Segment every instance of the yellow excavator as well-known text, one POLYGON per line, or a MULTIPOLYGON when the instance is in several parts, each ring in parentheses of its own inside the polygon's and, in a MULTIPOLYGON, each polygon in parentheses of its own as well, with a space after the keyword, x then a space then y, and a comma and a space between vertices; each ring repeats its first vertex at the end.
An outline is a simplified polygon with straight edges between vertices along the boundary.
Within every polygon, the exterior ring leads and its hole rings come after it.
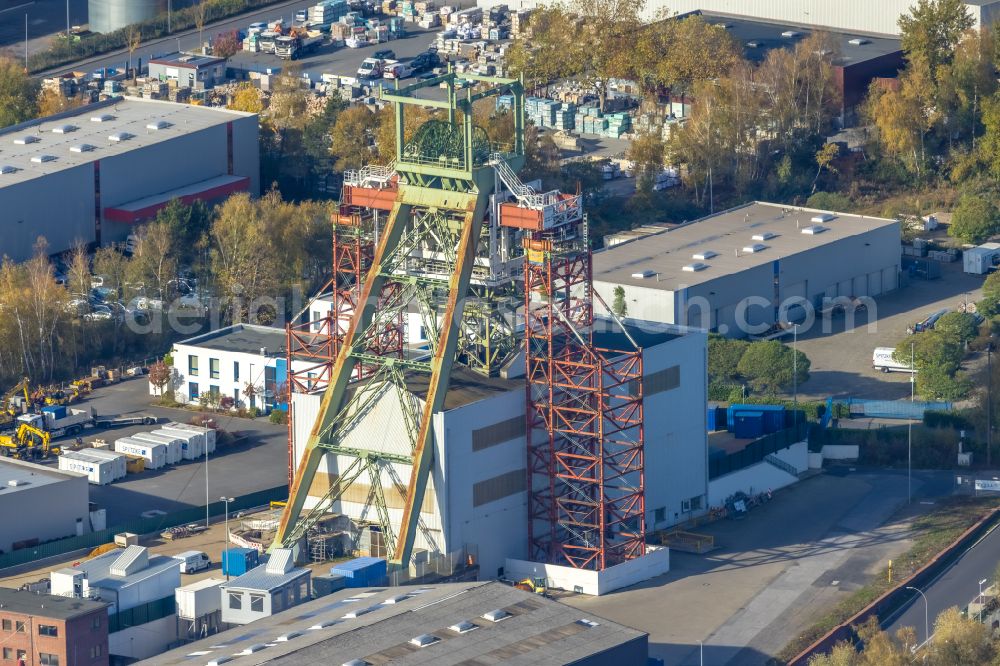
POLYGON ((12 424, 16 416, 21 413, 33 403, 29 392, 30 386, 30 378, 24 377, 0 398, 0 428, 12 424), (18 394, 23 392, 23 404, 18 394))
POLYGON ((44 458, 54 455, 60 455, 62 452, 60 447, 50 445, 50 434, 26 423, 21 423, 14 435, 0 435, 0 456, 17 458, 22 460, 44 458))

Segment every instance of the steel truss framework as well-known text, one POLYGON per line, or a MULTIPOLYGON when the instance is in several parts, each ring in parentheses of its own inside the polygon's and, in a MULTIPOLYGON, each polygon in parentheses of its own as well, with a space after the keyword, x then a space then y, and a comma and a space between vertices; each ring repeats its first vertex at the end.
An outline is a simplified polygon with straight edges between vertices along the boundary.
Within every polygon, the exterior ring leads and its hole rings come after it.
POLYGON ((586 241, 586 221, 580 220, 575 235, 562 228, 562 235, 535 233, 525 239, 528 259, 525 263, 525 319, 529 520, 530 558, 585 569, 599 570, 645 554, 644 445, 642 383, 642 351, 622 352, 594 347, 591 257, 586 241))

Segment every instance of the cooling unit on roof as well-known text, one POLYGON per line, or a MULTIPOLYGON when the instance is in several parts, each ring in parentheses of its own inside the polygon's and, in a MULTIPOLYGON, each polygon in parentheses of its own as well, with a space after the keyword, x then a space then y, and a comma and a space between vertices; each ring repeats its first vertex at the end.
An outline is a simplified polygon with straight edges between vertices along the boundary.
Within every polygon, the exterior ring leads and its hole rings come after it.
POLYGON ((705 250, 703 251, 697 252, 692 255, 692 259, 700 261, 705 261, 717 256, 717 252, 710 250, 705 250))
POLYGON ((828 227, 821 225, 812 225, 802 229, 801 232, 802 234, 811 235, 817 235, 822 233, 828 230, 828 227))
POLYGON ((833 214, 829 213, 821 213, 811 217, 810 221, 816 223, 823 223, 831 221, 837 217, 833 214))
POLYGON ((855 38, 848 40, 848 44, 855 46, 859 46, 870 43, 870 40, 863 38, 855 38))
POLYGON ((766 241, 773 238, 777 235, 771 232, 765 231, 752 235, 752 240, 759 241, 766 241))
POLYGON ((122 132, 113 134, 108 137, 108 140, 114 142, 120 142, 128 140, 134 137, 133 135, 127 132, 122 132))
POLYGON ((39 155, 31 157, 31 162, 36 163, 43 163, 52 161, 56 159, 54 155, 42 154, 44 155, 39 155))
POLYGON ((767 249, 767 245, 760 243, 755 243, 755 244, 743 247, 743 251, 747 253, 757 253, 767 249))
POLYGON ((409 643, 418 647, 426 647, 439 641, 442 639, 430 634, 423 634, 410 639, 409 643))
POLYGON ((698 272, 707 269, 710 265, 700 262, 689 264, 683 266, 682 270, 686 272, 698 272))
POLYGON ((18 137, 13 140, 13 143, 17 145, 26 145, 35 143, 41 140, 40 138, 34 135, 23 135, 25 136, 18 137))
POLYGON ((111 114, 99 114, 101 115, 92 116, 90 119, 91 122, 96 122, 100 123, 107 122, 114 120, 114 116, 111 114))

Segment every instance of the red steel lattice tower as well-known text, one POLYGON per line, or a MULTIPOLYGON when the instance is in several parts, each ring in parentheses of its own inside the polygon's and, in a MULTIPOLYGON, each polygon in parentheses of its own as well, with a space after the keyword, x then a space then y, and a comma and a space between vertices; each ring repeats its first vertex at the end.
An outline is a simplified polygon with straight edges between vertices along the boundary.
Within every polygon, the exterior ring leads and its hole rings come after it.
POLYGON ((582 218, 573 227, 533 232, 525 237, 525 325, 529 515, 529 558, 579 568, 599 570, 645 554, 644 449, 641 349, 626 352, 595 347, 591 255, 587 246, 586 221, 582 218))

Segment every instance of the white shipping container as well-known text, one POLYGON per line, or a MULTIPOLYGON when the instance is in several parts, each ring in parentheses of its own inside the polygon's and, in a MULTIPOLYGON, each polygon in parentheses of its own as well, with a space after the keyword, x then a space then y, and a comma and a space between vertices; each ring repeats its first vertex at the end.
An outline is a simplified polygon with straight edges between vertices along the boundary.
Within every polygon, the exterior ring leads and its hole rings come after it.
POLYGON ((149 432, 141 432, 131 435, 134 439, 151 442, 162 443, 167 446, 166 459, 166 464, 171 465, 181 462, 183 458, 183 443, 181 439, 171 434, 165 435, 159 435, 149 432))
POLYGON ((162 430, 172 431, 179 430, 183 432, 193 432, 202 435, 205 439, 205 443, 209 454, 214 453, 216 446, 216 433, 214 429, 188 424, 176 422, 170 422, 162 426, 162 430))
POLYGON ((159 430, 154 430, 151 434, 163 436, 181 440, 182 446, 182 458, 186 460, 194 460, 203 457, 205 453, 204 448, 204 442, 205 438, 202 434, 178 430, 169 430, 161 429, 159 430))
POLYGON ((89 483, 96 485, 108 485, 114 480, 114 465, 112 461, 104 460, 78 452, 68 452, 59 456, 58 465, 59 470, 81 473, 87 476, 89 483))
POLYGON ((91 449, 84 452, 101 460, 112 461, 114 472, 114 481, 123 478, 127 475, 127 455, 105 449, 91 449))
POLYGON ((221 592, 220 587, 225 581, 221 579, 209 578, 181 587, 176 588, 175 593, 176 608, 178 617, 191 620, 199 618, 217 611, 221 610, 221 592))
POLYGON ((146 469, 158 469, 166 466, 166 454, 167 448, 166 444, 143 441, 128 437, 117 439, 115 445, 115 451, 122 453, 137 456, 146 459, 146 469))

